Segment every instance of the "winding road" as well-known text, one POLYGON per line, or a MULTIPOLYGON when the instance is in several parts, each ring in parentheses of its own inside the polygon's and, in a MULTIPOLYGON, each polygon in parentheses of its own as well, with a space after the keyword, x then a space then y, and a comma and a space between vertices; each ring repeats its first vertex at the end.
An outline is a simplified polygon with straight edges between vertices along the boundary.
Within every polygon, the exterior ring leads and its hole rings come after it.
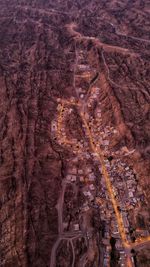
POLYGON ((85 36, 80 33, 76 31, 77 26, 76 23, 69 23, 71 24, 67 24, 66 27, 67 31, 73 36, 75 40, 92 40, 95 46, 100 47, 104 49, 109 52, 116 51, 120 52, 120 53, 129 55, 129 54, 134 56, 138 54, 134 53, 128 49, 120 47, 121 46, 109 45, 108 44, 101 42, 99 38, 93 37, 85 36))

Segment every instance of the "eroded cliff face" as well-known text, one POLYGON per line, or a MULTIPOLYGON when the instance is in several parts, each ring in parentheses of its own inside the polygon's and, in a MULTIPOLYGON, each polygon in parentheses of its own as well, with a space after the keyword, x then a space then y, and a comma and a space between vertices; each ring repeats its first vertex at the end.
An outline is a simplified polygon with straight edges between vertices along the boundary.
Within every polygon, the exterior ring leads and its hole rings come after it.
MULTIPOLYGON (((103 126, 110 124, 117 129, 118 133, 112 140, 111 146, 112 152, 127 146, 129 150, 136 149, 132 155, 128 154, 126 160, 136 172, 148 204, 149 200, 149 187, 150 117, 150 95, 148 86, 149 80, 149 52, 150 45, 148 27, 148 19, 149 11, 146 1, 63 1, 10 1, 0 1, 0 156, 0 266, 4 267, 25 266, 40 267, 52 266, 55 261, 51 260, 52 251, 60 233, 63 241, 58 244, 55 255, 57 259, 56 266, 84 266, 97 266, 102 263, 103 254, 101 250, 102 224, 98 210, 93 208, 89 220, 93 219, 87 227, 92 230, 93 236, 92 245, 87 244, 80 232, 79 238, 67 240, 68 236, 59 230, 60 222, 60 215, 58 211, 59 199, 62 193, 62 182, 67 172, 67 164, 73 160, 72 151, 63 146, 53 137, 52 124, 58 109, 58 99, 64 99, 77 98, 74 82, 74 70, 76 63, 76 49, 82 48, 86 53, 88 64, 95 70, 89 80, 81 79, 79 84, 87 95, 93 78, 97 79, 97 85, 101 91, 100 96, 103 126), (95 254, 90 250, 93 245, 95 254), (86 252, 89 256, 86 263, 86 252)), ((74 115, 65 122, 69 137, 80 139, 84 134, 78 112, 74 109, 74 115)), ((74 204, 64 211, 66 223, 76 218, 84 198, 79 189, 75 188, 74 204), (76 214, 72 213, 76 207, 76 214)), ((90 114, 94 114, 97 106, 96 102, 91 107, 90 114)))

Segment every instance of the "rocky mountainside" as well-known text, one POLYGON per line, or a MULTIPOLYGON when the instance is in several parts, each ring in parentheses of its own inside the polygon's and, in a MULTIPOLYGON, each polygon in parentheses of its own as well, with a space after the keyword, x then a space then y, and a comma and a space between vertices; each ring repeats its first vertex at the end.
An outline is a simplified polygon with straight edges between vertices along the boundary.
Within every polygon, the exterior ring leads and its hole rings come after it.
MULTIPOLYGON (((149 228, 149 205, 150 197, 149 193, 150 153, 150 106, 149 73, 150 65, 149 56, 150 46, 149 19, 150 7, 147 0, 128 1, 102 0, 29 0, 0 0, 0 167, 0 267, 56 267, 105 266, 102 241, 103 237, 103 220, 100 214, 102 205, 96 206, 95 202, 86 215, 82 217, 81 207, 86 198, 81 191, 83 186, 78 180, 76 184, 65 183, 69 168, 76 164, 73 149, 63 146, 53 135, 52 123, 56 120, 60 100, 68 101, 72 98, 72 103, 78 99, 85 99, 84 108, 90 97, 93 84, 100 89, 100 95, 87 110, 89 116, 96 116, 97 108, 100 104, 102 116, 102 126, 114 127, 118 133, 111 139, 111 152, 122 151, 127 151, 126 162, 134 172, 144 196, 144 205, 140 206, 139 213, 148 232, 149 228), (90 238, 84 238, 92 230, 92 242, 90 238), (86 74, 80 76, 84 67, 82 65, 86 66, 86 74), (74 221, 76 236, 71 228, 74 221), (80 52, 85 55, 79 57, 80 52)), ((82 116, 73 106, 65 122, 67 138, 82 140, 88 143, 83 125, 82 116)), ((137 248, 135 265, 139 267, 149 267, 149 259, 145 260, 150 250, 142 248, 139 253, 137 248)), ((96 178, 95 186, 99 186, 99 172, 98 168, 90 157, 87 161, 92 168, 96 178)), ((120 266, 118 262, 118 253, 115 249, 115 259, 110 259, 111 266, 120 266)), ((79 163, 78 167, 86 169, 87 163, 79 163)), ((93 202, 97 197, 100 189, 96 189, 93 202)))

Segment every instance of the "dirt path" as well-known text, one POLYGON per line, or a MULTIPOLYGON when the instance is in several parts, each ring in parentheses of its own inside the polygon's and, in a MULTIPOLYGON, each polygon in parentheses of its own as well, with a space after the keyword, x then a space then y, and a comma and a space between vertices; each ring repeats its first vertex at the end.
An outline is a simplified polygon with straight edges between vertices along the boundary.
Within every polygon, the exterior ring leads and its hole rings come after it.
POLYGON ((40 8, 36 8, 29 6, 25 5, 23 6, 17 5, 16 8, 19 8, 26 11, 32 11, 30 10, 37 12, 41 13, 39 14, 44 14, 51 15, 53 13, 61 14, 66 15, 71 15, 71 13, 69 12, 64 12, 51 8, 47 9, 47 10, 40 8))
POLYGON ((114 52, 116 51, 121 53, 123 54, 134 55, 136 54, 132 52, 128 49, 117 46, 109 45, 102 42, 97 38, 93 37, 85 36, 80 33, 76 31, 77 25, 74 23, 70 23, 72 24, 67 24, 66 27, 70 34, 73 35, 76 40, 92 40, 94 42, 95 46, 103 48, 104 50, 110 52, 114 52))
POLYGON ((115 29, 115 33, 120 36, 122 36, 136 40, 141 42, 145 42, 150 43, 150 40, 142 38, 140 38, 130 35, 125 34, 119 31, 116 26, 112 23, 108 23, 115 29))
MULTIPOLYGON (((129 86, 120 85, 113 81, 110 77, 110 71, 108 66, 106 62, 105 56, 104 55, 104 51, 101 52, 103 62, 104 64, 107 75, 107 78, 110 83, 111 84, 118 88, 124 89, 128 89, 132 90, 137 91, 137 87, 136 85, 134 86, 129 85, 129 86)), ((143 94, 146 95, 147 98, 150 99, 150 96, 146 90, 141 88, 142 89, 140 89, 143 94)))

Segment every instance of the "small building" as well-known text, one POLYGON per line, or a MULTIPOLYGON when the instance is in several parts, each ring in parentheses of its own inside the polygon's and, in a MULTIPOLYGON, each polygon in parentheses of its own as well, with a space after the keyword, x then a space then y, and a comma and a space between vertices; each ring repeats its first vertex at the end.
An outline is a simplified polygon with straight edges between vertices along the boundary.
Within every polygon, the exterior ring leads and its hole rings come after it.
POLYGON ((53 121, 51 124, 51 130, 52 132, 57 131, 57 122, 53 121))
POLYGON ((78 64, 78 69, 82 71, 86 71, 90 70, 90 66, 88 65, 80 64, 79 66, 78 64))
POLYGON ((95 180, 95 176, 94 173, 90 173, 89 176, 88 176, 90 181, 94 181, 95 180))
POLYGON ((91 191, 95 190, 95 188, 93 184, 90 184, 89 187, 91 191))
POLYGON ((72 168, 71 174, 72 173, 73 174, 77 174, 77 168, 76 167, 72 168))
POLYGON ((86 96, 84 94, 80 94, 80 98, 82 99, 86 96))
POLYGON ((75 175, 70 174, 66 176, 66 178, 68 181, 75 182, 76 180, 76 175, 75 175))
POLYGON ((64 230, 67 229, 68 225, 68 222, 63 222, 63 228, 64 230))
POLYGON ((129 223, 127 217, 123 216, 124 227, 127 228, 129 227, 129 223))
POLYGON ((103 145, 108 146, 109 145, 109 141, 108 140, 104 140, 103 143, 103 145))
POLYGON ((86 168, 86 173, 88 174, 92 172, 92 169, 89 167, 86 168))
POLYGON ((129 193, 129 197, 132 198, 133 198, 133 192, 131 190, 129 193))
POLYGON ((83 207, 83 211, 85 211, 85 212, 89 210, 90 209, 88 205, 87 205, 83 207))
POLYGON ((83 170, 81 169, 79 169, 78 172, 79 175, 82 175, 83 174, 83 170))
POLYGON ((80 182, 84 182, 84 176, 80 176, 80 182))
POLYGON ((110 240, 106 238, 104 238, 103 237, 102 242, 105 246, 109 246, 110 244, 110 240))
POLYGON ((79 224, 74 224, 74 229, 75 231, 79 231, 79 227, 80 229, 79 224))

